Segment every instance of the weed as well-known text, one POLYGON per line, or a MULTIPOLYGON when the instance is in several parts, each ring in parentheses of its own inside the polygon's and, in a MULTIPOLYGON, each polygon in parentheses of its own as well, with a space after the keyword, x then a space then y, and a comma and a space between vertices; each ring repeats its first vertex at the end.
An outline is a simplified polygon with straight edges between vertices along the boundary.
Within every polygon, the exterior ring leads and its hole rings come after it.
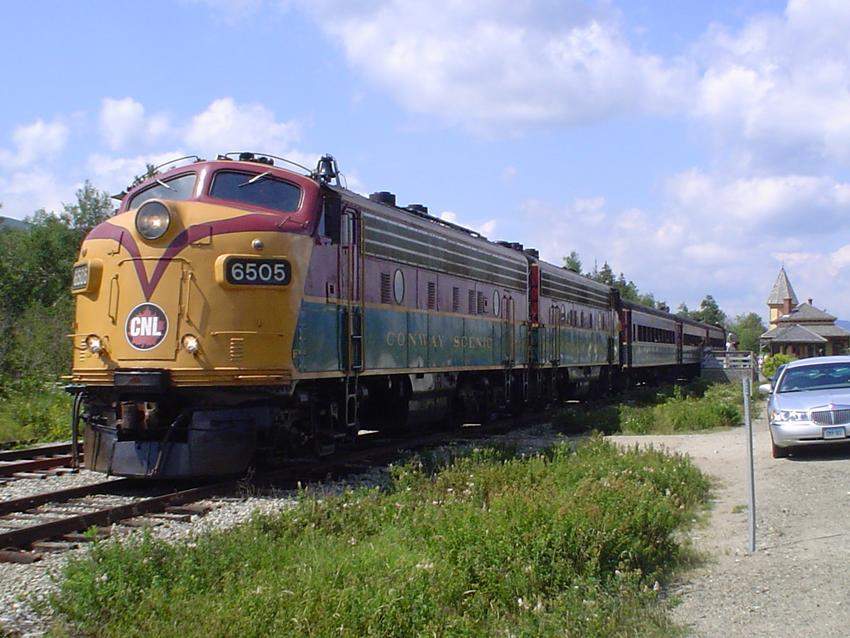
POLYGON ((72 399, 62 389, 53 384, 17 383, 5 389, 0 402, 0 442, 13 441, 56 441, 70 439, 70 427, 69 423, 72 399))
POLYGON ((687 458, 650 450, 622 450, 596 437, 576 447, 564 443, 536 456, 518 458, 507 449, 480 449, 459 458, 416 459, 394 469, 388 490, 358 490, 319 500, 303 494, 296 508, 273 516, 258 516, 236 529, 200 537, 188 543, 170 544, 147 537, 135 544, 97 543, 87 557, 70 562, 53 605, 77 633, 96 636, 312 636, 669 635, 675 631, 655 590, 686 555, 677 539, 707 495, 708 483, 687 458))
MULTIPOLYGON (((554 420, 555 424, 566 432, 575 432, 593 429, 606 434, 618 433, 639 434, 701 431, 738 425, 742 422, 742 411, 743 397, 740 385, 727 383, 709 384, 702 380, 697 380, 685 385, 663 386, 659 388, 641 386, 628 395, 628 399, 601 406, 575 405, 561 411, 554 420)), ((760 407, 758 401, 751 401, 752 417, 756 416, 760 407)))

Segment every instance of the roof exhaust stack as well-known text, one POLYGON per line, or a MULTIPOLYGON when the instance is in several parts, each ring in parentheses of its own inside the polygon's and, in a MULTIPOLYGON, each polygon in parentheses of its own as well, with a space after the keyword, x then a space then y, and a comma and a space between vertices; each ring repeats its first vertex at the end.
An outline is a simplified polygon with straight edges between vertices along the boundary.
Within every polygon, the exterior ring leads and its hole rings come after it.
POLYGON ((396 196, 394 193, 387 191, 377 191, 379 192, 374 192, 369 195, 369 199, 372 201, 383 204, 392 206, 396 207, 396 196))

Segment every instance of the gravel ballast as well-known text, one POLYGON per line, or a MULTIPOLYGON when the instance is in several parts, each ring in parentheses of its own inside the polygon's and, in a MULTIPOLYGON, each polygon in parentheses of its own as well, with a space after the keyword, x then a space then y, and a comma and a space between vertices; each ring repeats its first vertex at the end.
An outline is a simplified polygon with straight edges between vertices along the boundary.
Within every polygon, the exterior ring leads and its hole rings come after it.
MULTIPOLYGON (((27 565, 0 562, 0 636, 5 631, 12 636, 33 637, 43 635, 49 628, 51 620, 34 609, 44 606, 30 604, 44 601, 57 586, 56 578, 68 558, 88 551, 84 546, 71 551, 55 554, 45 554, 43 560, 27 565)), ((147 528, 153 536, 171 541, 186 541, 197 535, 231 527, 245 521, 256 513, 270 514, 294 506, 298 494, 290 489, 258 493, 249 492, 240 496, 209 499, 201 502, 213 508, 204 516, 193 516, 191 522, 168 521, 154 527, 147 528)), ((78 474, 41 479, 14 481, 0 488, 0 499, 5 500, 104 480, 104 475, 82 471, 78 474)), ((469 443, 461 443, 460 446, 479 446, 491 444, 514 445, 519 452, 531 454, 554 443, 559 436, 547 424, 528 427, 469 443)), ((377 466, 366 471, 344 478, 310 485, 308 489, 319 496, 360 487, 381 487, 388 481, 387 466, 377 466)), ((114 525, 112 537, 107 542, 125 542, 143 533, 143 529, 114 525)))

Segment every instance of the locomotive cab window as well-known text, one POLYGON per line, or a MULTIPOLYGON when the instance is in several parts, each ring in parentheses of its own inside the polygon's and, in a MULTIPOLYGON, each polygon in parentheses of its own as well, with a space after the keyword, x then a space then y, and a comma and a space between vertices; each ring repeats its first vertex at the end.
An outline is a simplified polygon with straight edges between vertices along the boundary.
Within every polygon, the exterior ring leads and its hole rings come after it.
POLYGON ((215 176, 209 193, 212 198, 247 204, 281 212, 293 212, 298 209, 301 199, 301 190, 298 186, 272 176, 267 172, 258 174, 245 172, 227 171, 219 171, 215 176))
POLYGON ((185 200, 189 198, 193 195, 196 178, 195 173, 189 173, 165 180, 158 181, 152 186, 146 188, 135 195, 130 201, 127 207, 129 209, 137 208, 150 199, 185 200))

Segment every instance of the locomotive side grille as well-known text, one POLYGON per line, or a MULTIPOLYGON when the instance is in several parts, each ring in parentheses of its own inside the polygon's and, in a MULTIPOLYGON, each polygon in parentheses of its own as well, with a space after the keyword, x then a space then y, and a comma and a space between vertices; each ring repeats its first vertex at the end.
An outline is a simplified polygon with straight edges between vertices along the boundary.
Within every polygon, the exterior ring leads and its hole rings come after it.
POLYGON ((427 307, 431 310, 435 310, 437 305, 436 292, 436 282, 427 282, 427 307))
POLYGON ((468 314, 476 314, 476 308, 475 291, 471 290, 468 293, 468 314))
POLYGON ((391 301, 391 278, 389 273, 380 273, 380 295, 381 303, 385 304, 389 304, 391 301))
POLYGON ((87 337, 82 337, 80 341, 79 348, 79 357, 81 360, 89 358, 91 354, 89 350, 87 341, 87 337))
POLYGON ((230 339, 229 346, 229 357, 231 362, 238 362, 242 360, 244 355, 244 338, 238 337, 234 337, 230 339))
POLYGON ((485 297, 483 292, 477 292, 477 310, 478 314, 485 314, 485 297))
POLYGON ((414 225, 399 222, 370 212, 363 213, 364 225, 364 250, 366 254, 462 277, 471 277, 497 285, 522 289, 527 284, 527 262, 508 257, 489 251, 485 242, 475 241, 471 243, 457 241, 414 225))
POLYGON ((452 287, 452 312, 460 312, 460 292, 459 287, 452 287))

